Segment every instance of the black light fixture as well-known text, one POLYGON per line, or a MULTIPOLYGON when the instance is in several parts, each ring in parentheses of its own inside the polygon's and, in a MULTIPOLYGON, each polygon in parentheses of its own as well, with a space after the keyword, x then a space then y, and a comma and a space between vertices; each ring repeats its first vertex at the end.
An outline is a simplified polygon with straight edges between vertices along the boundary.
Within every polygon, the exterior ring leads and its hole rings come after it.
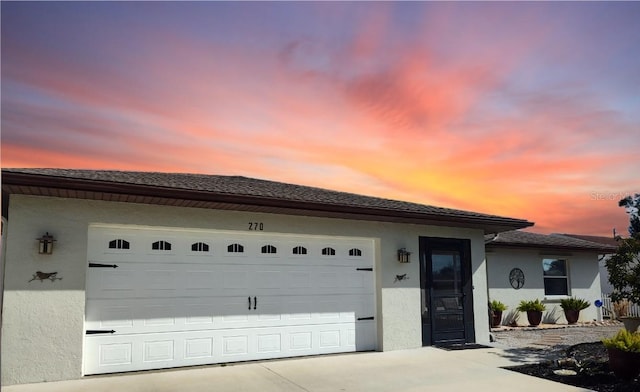
POLYGON ((401 263, 408 263, 410 262, 410 258, 411 252, 408 251, 404 248, 402 248, 398 250, 398 261, 401 263))
POLYGON ((52 254, 53 244, 56 241, 53 236, 46 232, 46 234, 36 240, 40 241, 39 242, 39 254, 52 254))

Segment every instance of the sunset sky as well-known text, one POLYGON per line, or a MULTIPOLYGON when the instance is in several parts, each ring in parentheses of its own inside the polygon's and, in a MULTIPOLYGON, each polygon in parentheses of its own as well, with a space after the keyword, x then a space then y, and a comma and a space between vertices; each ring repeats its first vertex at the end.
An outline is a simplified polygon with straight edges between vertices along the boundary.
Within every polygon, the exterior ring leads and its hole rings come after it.
POLYGON ((519 218, 537 222, 532 231, 610 235, 613 227, 626 234, 629 219, 617 201, 640 190, 640 2, 486 3, 397 3, 279 2, 275 3, 173 2, 15 3, 1 2, 2 61, 2 167, 42 167, 184 172, 247 176, 519 218))

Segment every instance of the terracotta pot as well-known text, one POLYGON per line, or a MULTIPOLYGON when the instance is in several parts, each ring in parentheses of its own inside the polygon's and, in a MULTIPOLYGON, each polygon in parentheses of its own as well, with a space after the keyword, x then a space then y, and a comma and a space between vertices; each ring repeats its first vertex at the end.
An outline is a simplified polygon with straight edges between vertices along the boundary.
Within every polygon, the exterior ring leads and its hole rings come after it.
POLYGON ((498 327, 501 325, 502 320, 502 316, 503 312, 501 311, 495 311, 495 309, 492 313, 491 323, 491 327, 493 328, 498 327))
POLYGON ((632 380, 640 374, 640 354, 633 352, 623 351, 616 348, 608 348, 609 362, 609 367, 617 377, 626 380, 632 380))
POLYGON ((543 311, 527 311, 527 318, 530 326, 537 326, 541 323, 543 311))
POLYGON ((636 317, 620 317, 620 319, 623 323, 626 330, 630 332, 636 332, 640 326, 640 318, 636 317))
POLYGON ((564 311, 565 317, 567 321, 568 324, 576 324, 579 318, 580 310, 568 309, 564 311))

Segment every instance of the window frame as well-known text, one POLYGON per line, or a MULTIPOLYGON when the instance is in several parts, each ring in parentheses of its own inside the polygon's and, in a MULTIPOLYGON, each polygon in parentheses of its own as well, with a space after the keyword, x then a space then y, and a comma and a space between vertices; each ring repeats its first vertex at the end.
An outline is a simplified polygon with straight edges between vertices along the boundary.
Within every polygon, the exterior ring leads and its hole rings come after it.
POLYGON ((543 290, 545 298, 563 298, 571 296, 570 271, 569 265, 569 261, 567 257, 544 256, 542 259, 542 266, 543 290), (546 283, 547 279, 556 280, 564 280, 566 287, 566 294, 552 294, 547 292, 546 283), (564 275, 547 275, 545 269, 545 261, 562 261, 564 264, 564 275))

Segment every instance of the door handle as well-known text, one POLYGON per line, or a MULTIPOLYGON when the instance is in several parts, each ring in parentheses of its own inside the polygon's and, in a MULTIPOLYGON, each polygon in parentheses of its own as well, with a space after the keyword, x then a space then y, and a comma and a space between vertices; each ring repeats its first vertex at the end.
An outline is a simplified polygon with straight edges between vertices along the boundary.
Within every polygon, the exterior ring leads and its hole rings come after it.
POLYGON ((257 307, 257 298, 258 297, 254 296, 254 309, 253 307, 254 311, 257 307))
POLYGON ((248 297, 248 309, 251 310, 251 297, 248 297))

